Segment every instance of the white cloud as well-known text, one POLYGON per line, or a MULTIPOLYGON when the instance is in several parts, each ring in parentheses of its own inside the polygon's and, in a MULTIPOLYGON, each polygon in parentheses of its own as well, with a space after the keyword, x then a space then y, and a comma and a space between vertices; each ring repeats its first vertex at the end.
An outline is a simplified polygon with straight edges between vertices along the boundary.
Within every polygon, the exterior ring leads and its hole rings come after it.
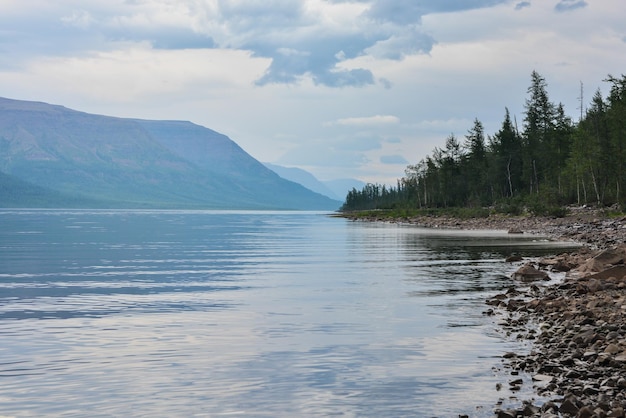
POLYGON ((24 86, 35 91, 40 89, 51 90, 65 94, 72 93, 84 95, 93 100, 125 102, 139 102, 173 95, 202 95, 209 96, 227 88, 250 87, 267 66, 267 59, 252 58, 250 52, 227 50, 156 50, 145 44, 120 44, 118 49, 112 51, 98 52, 82 57, 70 57, 44 58, 32 61, 27 68, 18 73, 0 72, 0 83, 11 83, 24 86))
POLYGON ((83 29, 88 29, 93 22, 93 18, 90 13, 84 10, 75 10, 70 15, 62 17, 61 20, 64 23, 70 26, 74 26, 83 29))
POLYGON ((363 117, 357 117, 341 118, 334 122, 335 124, 340 125, 347 125, 358 126, 369 125, 394 124, 399 123, 399 118, 395 116, 391 115, 373 115, 375 116, 363 117))

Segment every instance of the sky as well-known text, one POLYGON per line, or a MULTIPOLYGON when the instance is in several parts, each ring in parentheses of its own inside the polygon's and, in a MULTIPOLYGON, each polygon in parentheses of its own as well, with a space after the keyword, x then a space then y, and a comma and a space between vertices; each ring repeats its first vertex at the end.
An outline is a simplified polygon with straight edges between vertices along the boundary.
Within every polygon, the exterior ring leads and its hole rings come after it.
POLYGON ((536 70, 546 81, 550 101, 562 104, 575 122, 596 91, 608 94, 607 75, 620 76, 626 73, 626 8, 623 0, 145 0, 0 0, 0 96, 15 99, 41 101, 92 113, 131 118, 188 120, 227 135, 259 161, 305 169, 320 179, 356 178, 366 182, 394 184, 408 165, 417 163, 453 133, 462 141, 476 118, 483 123, 487 136, 498 132, 507 107, 521 127, 531 72, 536 70))

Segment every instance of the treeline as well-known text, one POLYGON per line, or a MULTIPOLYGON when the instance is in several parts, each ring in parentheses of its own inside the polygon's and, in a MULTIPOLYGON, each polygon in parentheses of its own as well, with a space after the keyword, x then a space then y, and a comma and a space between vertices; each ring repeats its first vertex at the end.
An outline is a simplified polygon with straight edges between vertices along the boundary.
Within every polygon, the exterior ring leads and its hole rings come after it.
POLYGON ((557 214, 565 204, 589 204, 604 206, 619 204, 624 210, 626 194, 622 189, 626 183, 626 75, 620 78, 608 77, 606 81, 610 84, 610 92, 605 99, 598 89, 585 113, 581 110, 580 120, 575 123, 566 115, 562 104, 555 104, 549 100, 545 78, 533 71, 524 110, 521 131, 507 109, 500 129, 494 135, 486 136, 482 123, 477 119, 462 140, 452 134, 446 139, 444 148, 435 148, 431 154, 417 163, 406 168, 404 177, 398 180, 396 186, 366 185, 361 191, 354 189, 348 193, 342 211, 372 209, 417 209, 495 206, 506 212, 517 212, 525 208, 537 214, 557 214))

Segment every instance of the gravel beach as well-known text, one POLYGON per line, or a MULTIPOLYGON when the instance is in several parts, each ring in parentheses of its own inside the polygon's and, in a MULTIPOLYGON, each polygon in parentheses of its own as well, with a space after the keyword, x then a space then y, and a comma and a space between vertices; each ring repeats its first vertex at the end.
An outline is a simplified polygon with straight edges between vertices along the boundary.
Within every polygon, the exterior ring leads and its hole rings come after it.
MULTIPOLYGON (((462 219, 439 217, 421 217, 397 219, 393 222, 406 223, 429 228, 476 229, 506 230, 512 233, 540 234, 555 240, 573 241, 582 245, 579 250, 535 260, 512 257, 507 261, 514 263, 513 284, 505 293, 495 295, 486 301, 485 315, 493 316, 501 333, 530 343, 530 351, 521 353, 511 352, 502 354, 502 366, 509 378, 498 384, 497 391, 506 385, 509 393, 514 393, 524 385, 532 385, 536 396, 531 399, 515 399, 514 407, 503 408, 503 398, 494 407, 494 416, 500 418, 531 417, 625 417, 626 405, 626 217, 608 218, 601 212, 584 208, 573 208, 568 216, 560 218, 492 216, 485 218, 462 219), (552 280, 556 275, 562 280, 552 280), (531 376, 527 380, 520 376, 531 376)), ((390 221, 383 218, 369 217, 369 221, 390 221)), ((469 413, 460 418, 473 416, 469 413)))

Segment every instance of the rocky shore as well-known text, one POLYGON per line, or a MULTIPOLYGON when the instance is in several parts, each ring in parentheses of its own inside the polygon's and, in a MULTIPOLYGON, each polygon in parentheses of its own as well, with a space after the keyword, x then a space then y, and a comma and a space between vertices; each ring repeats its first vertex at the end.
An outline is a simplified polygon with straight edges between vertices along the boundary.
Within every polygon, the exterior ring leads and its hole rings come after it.
MULTIPOLYGON (((626 405, 626 217, 608 218, 596 211, 581 208, 562 218, 517 217, 495 216, 467 220, 437 217, 400 218, 393 221, 433 228, 484 229, 506 230, 512 233, 530 233, 541 234, 555 240, 566 240, 583 244, 578 251, 535 260, 528 260, 512 257, 508 261, 516 264, 512 278, 515 284, 506 291, 488 299, 485 315, 493 316, 500 330, 511 338, 530 342, 530 351, 503 353, 503 367, 508 378, 496 386, 497 391, 516 393, 524 386, 531 385, 536 396, 531 399, 518 399, 515 407, 503 408, 504 398, 493 408, 497 418, 536 417, 625 417, 626 405), (550 280, 558 275, 562 280, 550 280)), ((386 219, 370 218, 369 220, 390 221, 386 219)))
POLYGON ((579 243, 594 249, 601 248, 607 248, 625 242, 626 238, 626 217, 614 218, 609 218, 600 211, 588 208, 570 208, 567 216, 560 218, 525 216, 511 216, 495 214, 485 218, 477 218, 461 219, 452 217, 436 216, 422 216, 398 218, 391 219, 386 217, 373 214, 365 218, 353 216, 349 213, 339 215, 348 219, 369 221, 390 222, 408 224, 429 228, 462 229, 477 230, 481 229, 498 230, 504 230, 514 233, 540 234, 556 240, 565 240, 579 243))
POLYGON ((513 388, 526 383, 517 377, 522 373, 532 376, 533 389, 543 399, 541 404, 526 399, 519 408, 511 410, 496 410, 496 416, 505 418, 522 416, 539 417, 624 417, 626 406, 626 265, 626 243, 611 248, 596 250, 582 249, 578 252, 541 259, 534 263, 525 263, 512 275, 519 283, 508 291, 490 298, 486 303, 493 307, 485 313, 501 316, 499 324, 505 332, 518 338, 532 341, 532 348, 529 354, 507 353, 503 355, 505 367, 510 371, 511 379, 503 383, 513 388), (553 286, 542 286, 540 282, 555 272, 567 273, 564 280, 553 286))

